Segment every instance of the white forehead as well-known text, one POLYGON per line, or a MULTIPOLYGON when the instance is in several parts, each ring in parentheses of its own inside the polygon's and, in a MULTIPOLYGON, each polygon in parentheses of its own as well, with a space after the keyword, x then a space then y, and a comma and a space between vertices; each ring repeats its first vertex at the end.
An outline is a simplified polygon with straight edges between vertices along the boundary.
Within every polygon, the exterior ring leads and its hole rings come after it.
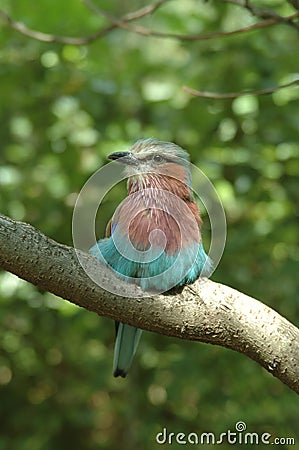
POLYGON ((160 141, 156 139, 150 138, 151 139, 140 140, 134 143, 130 149, 131 152, 137 155, 142 155, 156 153, 161 153, 165 155, 173 156, 177 156, 189 160, 187 152, 180 147, 173 143, 160 141))
POLYGON ((131 152, 135 154, 148 153, 157 152, 160 148, 160 152, 161 151, 163 147, 156 142, 158 141, 151 140, 147 139, 149 140, 140 140, 134 143, 130 149, 131 152))

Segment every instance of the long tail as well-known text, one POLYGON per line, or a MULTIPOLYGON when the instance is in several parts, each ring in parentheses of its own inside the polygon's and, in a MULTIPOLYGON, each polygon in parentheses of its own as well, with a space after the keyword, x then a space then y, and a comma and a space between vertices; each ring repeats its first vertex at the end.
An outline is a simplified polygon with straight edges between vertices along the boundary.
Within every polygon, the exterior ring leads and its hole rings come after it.
POLYGON ((116 339, 114 351, 113 376, 117 377, 120 376, 125 378, 131 365, 132 361, 138 345, 142 330, 126 324, 116 322, 116 339))

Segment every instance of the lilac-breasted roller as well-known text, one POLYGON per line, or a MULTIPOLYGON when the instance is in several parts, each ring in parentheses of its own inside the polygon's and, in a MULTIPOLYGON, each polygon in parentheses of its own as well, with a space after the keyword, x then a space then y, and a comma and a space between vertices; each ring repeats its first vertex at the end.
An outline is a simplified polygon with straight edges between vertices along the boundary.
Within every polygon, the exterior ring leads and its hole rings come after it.
MULTIPOLYGON (((200 231, 202 222, 191 188, 191 175, 189 167, 189 156, 187 152, 175 144, 154 139, 137 140, 129 151, 111 153, 107 158, 123 163, 128 180, 128 195, 116 210, 107 227, 105 239, 101 239, 90 250, 91 254, 111 267, 119 277, 139 285, 145 291, 152 290, 164 292, 172 288, 194 282, 199 276, 208 274, 211 268, 211 262, 203 248, 200 231)), ((141 334, 141 330, 123 323, 116 323, 116 340, 114 354, 114 376, 125 377, 131 365, 141 334)))

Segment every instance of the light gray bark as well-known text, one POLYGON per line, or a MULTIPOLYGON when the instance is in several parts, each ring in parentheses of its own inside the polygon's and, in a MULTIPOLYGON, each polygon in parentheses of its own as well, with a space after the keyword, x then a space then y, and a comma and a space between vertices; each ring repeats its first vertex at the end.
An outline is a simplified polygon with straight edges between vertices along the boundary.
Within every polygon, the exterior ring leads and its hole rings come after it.
POLYGON ((143 298, 136 298, 141 289, 117 279, 112 272, 89 255, 80 253, 91 271, 107 279, 112 287, 122 285, 122 297, 107 292, 92 281, 81 267, 74 249, 51 240, 28 224, 14 221, 4 216, 0 216, 0 268, 13 273, 29 282, 100 315, 108 317, 151 331, 180 338, 216 344, 233 349, 252 358, 296 392, 299 393, 299 330, 276 312, 257 300, 224 285, 204 279, 199 280, 190 286, 186 286, 181 292, 143 298))

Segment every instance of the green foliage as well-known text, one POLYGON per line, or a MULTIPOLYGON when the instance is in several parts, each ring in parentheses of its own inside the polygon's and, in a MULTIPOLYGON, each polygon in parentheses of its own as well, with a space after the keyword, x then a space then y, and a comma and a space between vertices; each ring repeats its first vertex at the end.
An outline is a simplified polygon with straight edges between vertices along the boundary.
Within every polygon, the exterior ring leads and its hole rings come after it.
MULTIPOLYGON (((176 142, 190 152, 192 159, 214 183, 226 209, 228 224, 228 238, 223 258, 213 278, 260 299, 298 325, 299 321, 298 284, 298 155, 298 87, 285 89, 268 96, 246 96, 231 100, 195 99, 181 89, 183 85, 214 92, 232 92, 244 89, 261 89, 291 81, 298 70, 296 55, 298 33, 286 25, 278 25, 249 33, 199 42, 193 42, 147 37, 118 29, 91 45, 78 47, 54 43, 43 43, 26 37, 7 27, 2 29, 0 57, 1 138, 0 161, 1 212, 15 219, 29 222, 54 239, 72 246, 71 219, 76 195, 89 176, 104 163, 109 152, 124 149, 140 137, 155 137, 176 142)), ((2 271, 0 275, 0 449, 36 450, 156 448, 155 435, 164 427, 173 432, 222 432, 234 428, 236 421, 245 420, 249 431, 298 438, 298 404, 294 393, 245 356, 217 347, 182 341, 145 332, 131 372, 125 381, 112 379, 113 323, 62 301, 2 271)), ((188 0, 168 2, 153 15, 142 20, 139 24, 156 30, 177 33, 206 33, 246 26, 254 21, 249 12, 220 2, 198 2, 188 0)), ((59 35, 82 36, 93 33, 107 22, 87 9, 82 2, 41 0, 32 7, 32 2, 3 2, 8 12, 17 20, 25 22, 30 28, 59 35)), ((105 226, 124 191, 123 185, 116 187, 102 209, 98 227, 99 236, 103 235, 105 226)), ((100 6, 116 16, 141 7, 140 2, 104 1, 100 6)), ((283 1, 267 2, 267 6, 283 14, 291 13, 283 1)))

